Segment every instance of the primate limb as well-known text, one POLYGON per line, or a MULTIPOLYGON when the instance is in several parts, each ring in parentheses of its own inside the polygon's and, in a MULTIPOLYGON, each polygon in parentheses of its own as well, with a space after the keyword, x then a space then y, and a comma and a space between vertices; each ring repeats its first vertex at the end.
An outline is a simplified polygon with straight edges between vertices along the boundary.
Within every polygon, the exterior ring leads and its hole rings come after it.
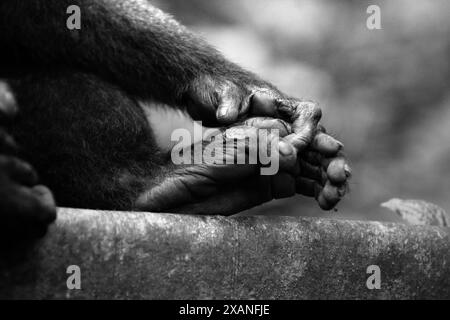
MULTIPOLYGON (((315 103, 292 98, 279 91, 276 87, 229 61, 205 42, 187 30, 168 15, 153 7, 145 0, 2 0, 0 4, 0 41, 1 45, 0 75, 7 78, 20 108, 14 123, 3 135, 5 148, 0 154, 7 159, 0 167, 3 178, 2 191, 12 199, 17 186, 35 189, 36 179, 25 181, 15 177, 9 163, 18 158, 5 151, 14 144, 8 143, 11 133, 21 146, 18 156, 32 164, 40 175, 40 183, 47 184, 54 193, 59 205, 103 209, 128 210, 132 209, 197 213, 232 213, 272 199, 300 193, 315 197, 322 208, 331 209, 344 194, 349 167, 339 154, 341 144, 317 127, 322 113, 315 103), (280 174, 260 184, 253 166, 232 165, 218 168, 203 164, 189 167, 174 167, 167 155, 158 149, 141 102, 154 101, 185 110, 196 120, 202 120, 204 125, 222 127, 226 138, 238 130, 244 136, 261 129, 261 123, 284 121, 286 129, 282 140, 292 149, 297 171, 284 162, 280 174), (81 9, 81 30, 70 30, 66 28, 67 8, 75 4, 81 9), (247 186, 249 191, 255 186, 270 188, 269 192, 260 192, 261 197, 248 197, 229 190, 239 190, 243 177, 253 184, 247 186), (222 210, 212 202, 213 197, 223 199, 222 210), (274 120, 254 120, 261 116, 278 118, 274 120), (223 172, 233 171, 222 180, 223 172)), ((38 203, 47 205, 35 212, 47 212, 46 217, 53 217, 54 205, 50 192, 39 187, 47 200, 38 203)), ((4 115, 13 113, 11 105, 3 102, 4 115)), ((9 205, 3 198, 1 205, 9 205)))

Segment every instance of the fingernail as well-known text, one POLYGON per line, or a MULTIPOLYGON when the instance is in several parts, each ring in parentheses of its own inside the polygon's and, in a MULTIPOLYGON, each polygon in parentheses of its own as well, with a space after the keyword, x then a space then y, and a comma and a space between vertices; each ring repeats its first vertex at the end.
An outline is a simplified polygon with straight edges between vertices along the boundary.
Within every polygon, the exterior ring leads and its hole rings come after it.
POLYGON ((287 143, 283 141, 280 141, 278 145, 279 147, 279 152, 284 156, 288 156, 292 154, 293 152, 293 148, 287 143))
POLYGON ((228 111, 228 109, 227 108, 223 108, 223 107, 219 109, 218 112, 218 117, 222 118, 226 118, 228 111))
POLYGON ((343 149, 344 147, 343 143, 339 142, 341 141, 335 140, 340 147, 340 149, 343 149))
POLYGON ((351 175, 351 170, 349 166, 347 165, 349 164, 345 164, 344 167, 344 171, 345 173, 347 178, 349 178, 351 175))

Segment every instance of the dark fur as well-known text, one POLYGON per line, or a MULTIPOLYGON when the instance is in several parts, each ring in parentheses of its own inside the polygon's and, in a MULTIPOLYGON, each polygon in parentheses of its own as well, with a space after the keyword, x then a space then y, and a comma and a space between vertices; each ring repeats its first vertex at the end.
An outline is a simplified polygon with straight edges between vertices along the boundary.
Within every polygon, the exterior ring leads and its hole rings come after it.
POLYGON ((42 74, 35 74, 10 83, 16 95, 20 110, 11 131, 22 148, 22 157, 33 164, 42 177, 42 183, 51 187, 58 202, 66 206, 109 209, 131 209, 136 196, 145 189, 163 164, 163 157, 156 152, 157 148, 151 130, 143 112, 136 102, 120 89, 92 75, 82 74, 72 70, 59 71, 42 74))
POLYGON ((150 5, 147 0, 29 0, 25 1, 3 0, 0 3, 0 39, 6 59, 1 60, 7 63, 4 67, 24 66, 24 62, 34 67, 42 67, 62 65, 96 74, 114 82, 132 94, 143 99, 151 98, 176 107, 185 105, 187 86, 200 76, 222 77, 237 84, 262 84, 270 88, 270 84, 260 81, 257 77, 225 59, 208 44, 179 24, 168 15, 150 5), (66 8, 70 5, 77 5, 81 8, 82 22, 81 30, 69 31, 66 27, 66 8))
POLYGON ((161 176, 165 165, 163 156, 159 154, 151 130, 137 101, 151 99, 176 107, 186 108, 195 114, 188 92, 208 92, 208 87, 216 85, 215 81, 203 81, 210 77, 232 82, 239 86, 255 84, 268 88, 272 86, 223 58, 218 52, 145 0, 1 0, 0 5, 0 77, 8 77, 21 111, 11 131, 24 151, 22 156, 33 164, 42 178, 42 182, 51 188, 59 205, 109 209, 131 209, 137 195, 161 176), (81 30, 67 30, 66 23, 68 16, 66 10, 69 5, 78 5, 81 9, 81 30))

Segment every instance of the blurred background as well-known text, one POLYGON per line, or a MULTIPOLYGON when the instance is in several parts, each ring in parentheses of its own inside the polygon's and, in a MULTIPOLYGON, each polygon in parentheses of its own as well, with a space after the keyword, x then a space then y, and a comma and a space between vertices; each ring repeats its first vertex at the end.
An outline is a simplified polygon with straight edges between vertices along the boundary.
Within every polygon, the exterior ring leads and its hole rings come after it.
MULTIPOLYGON (((244 213, 313 216, 366 220, 400 221, 396 215, 380 207, 381 203, 395 197, 424 200, 435 203, 450 213, 450 0, 421 1, 407 0, 386 1, 328 0, 162 0, 153 2, 162 9, 174 15, 178 20, 200 34, 230 59, 273 83, 288 94, 318 101, 323 111, 323 123, 328 131, 345 143, 345 150, 353 168, 353 178, 350 183, 351 193, 338 206, 338 212, 322 212, 313 200, 302 197, 274 201, 244 213), (368 30, 366 20, 371 15, 365 12, 369 5, 378 5, 381 10, 381 30, 368 30)), ((170 132, 163 133, 170 137, 170 132)))

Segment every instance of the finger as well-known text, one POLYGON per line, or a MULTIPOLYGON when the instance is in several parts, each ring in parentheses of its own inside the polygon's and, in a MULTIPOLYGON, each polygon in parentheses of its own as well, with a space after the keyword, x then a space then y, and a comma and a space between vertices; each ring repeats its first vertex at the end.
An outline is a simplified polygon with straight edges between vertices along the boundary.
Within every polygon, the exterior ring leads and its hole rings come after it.
POLYGON ((34 223, 38 223, 46 221, 53 221, 52 217, 56 208, 53 206, 51 201, 48 196, 43 194, 44 190, 38 188, 37 190, 28 187, 16 185, 12 185, 9 189, 7 198, 2 201, 2 208, 5 214, 4 217, 9 220, 14 221, 18 221, 34 223))
POLYGON ((258 89, 252 93, 250 100, 250 114, 257 116, 263 116, 275 118, 280 118, 280 114, 278 112, 276 103, 276 99, 271 90, 258 89))
POLYGON ((329 180, 327 182, 322 190, 319 194, 317 198, 318 203, 320 207, 324 210, 329 210, 333 209, 343 196, 341 188, 338 187, 331 184, 329 180))
POLYGON ((24 238, 40 238, 46 233, 48 225, 56 219, 56 207, 52 206, 52 202, 44 189, 40 188, 32 189, 24 187, 20 187, 18 192, 13 197, 10 209, 11 213, 9 217, 9 223, 16 232, 21 232, 24 238))
POLYGON ((320 166, 326 171, 330 163, 336 158, 342 157, 344 156, 340 153, 337 154, 336 157, 325 157, 319 153, 315 151, 311 151, 309 150, 302 153, 302 159, 306 162, 312 165, 316 166, 320 166))
POLYGON ((296 192, 303 195, 308 197, 317 198, 321 191, 323 187, 318 183, 314 180, 302 177, 296 179, 296 192))
POLYGON ((258 149, 259 162, 263 165, 270 165, 271 170, 265 170, 268 174, 273 175, 277 173, 281 170, 290 173, 294 175, 298 174, 297 155, 294 147, 284 139, 275 134, 269 133, 263 130, 259 130, 260 138, 258 144, 259 151, 258 149))
POLYGON ((219 122, 223 124, 230 124, 236 122, 238 118, 241 114, 246 113, 248 109, 250 99, 250 95, 242 95, 242 89, 238 87, 234 84, 228 81, 217 90, 218 100, 218 104, 216 113, 216 117, 219 122))
POLYGON ((342 184, 346 182, 348 178, 350 178, 351 173, 350 168, 346 162, 345 158, 340 157, 332 160, 329 164, 327 170, 327 175, 329 180, 334 184, 342 184))
POLYGON ((296 184, 295 180, 293 176, 287 173, 280 172, 273 176, 272 177, 271 184, 272 196, 274 199, 278 199, 290 197, 296 195, 296 184))
POLYGON ((31 165, 17 158, 9 156, 0 156, 0 166, 10 177, 10 178, 19 183, 28 186, 32 186, 37 183, 38 177, 35 171, 31 165))
POLYGON ((285 138, 293 145, 299 152, 309 146, 313 139, 316 133, 318 123, 321 117, 321 111, 315 103, 306 101, 300 102, 296 101, 294 102, 290 102, 294 105, 290 107, 286 107, 287 110, 291 109, 295 110, 294 114, 291 118, 292 124, 293 133, 285 138))
POLYGON ((274 96, 272 91, 259 89, 259 90, 254 92, 251 101, 251 113, 254 115, 268 116, 269 117, 280 118, 292 124, 292 130, 294 133, 286 137, 291 144, 299 151, 300 151, 307 147, 311 142, 316 131, 318 123, 321 117, 321 111, 316 103, 309 101, 300 101, 293 99, 281 99, 274 96))
MULTIPOLYGON (((298 167, 296 163, 297 158, 295 150, 288 142, 281 138, 274 132, 263 129, 259 129, 254 127, 242 126, 232 127, 224 132, 227 142, 227 150, 228 148, 228 141, 232 141, 236 140, 241 143, 245 143, 247 147, 247 151, 249 156, 249 163, 254 163, 255 159, 259 165, 265 166, 261 171, 262 173, 271 175, 276 174, 280 170, 286 171, 294 174, 298 167)), ((234 156, 234 149, 233 149, 226 153, 230 153, 234 156)))
POLYGON ((191 153, 190 159, 194 151, 194 163, 198 166, 184 167, 180 170, 213 170, 217 169, 218 178, 221 179, 221 173, 223 173, 225 178, 235 170, 239 171, 248 169, 243 166, 233 169, 236 164, 248 165, 257 168, 257 158, 251 159, 255 161, 249 161, 248 152, 249 145, 257 145, 258 138, 257 135, 257 129, 245 126, 237 126, 226 129, 222 128, 220 132, 211 135, 208 139, 194 145, 187 147, 191 153))
POLYGON ((343 144, 334 138, 322 132, 318 132, 314 137, 312 142, 311 145, 311 149, 316 151, 323 155, 324 156, 328 156, 328 157, 336 155, 343 147, 343 144))
POLYGON ((252 115, 261 116, 265 116, 275 118, 280 118, 292 124, 295 132, 301 132, 311 129, 315 131, 320 120, 321 116, 321 111, 317 104, 311 101, 300 101, 296 99, 283 99, 275 96, 272 90, 257 89, 259 90, 254 91, 251 98, 251 105, 250 109, 252 115), (308 124, 309 128, 305 128, 305 124, 308 124))
POLYGON ((291 133, 292 133, 291 126, 283 120, 281 119, 272 118, 268 117, 251 117, 253 118, 246 119, 244 122, 245 125, 258 128, 259 129, 274 130, 278 130, 280 137, 284 137, 291 133))
POLYGON ((308 163, 303 160, 300 160, 300 168, 301 176, 306 178, 311 179, 322 185, 324 185, 327 179, 326 173, 323 170, 320 166, 315 166, 308 163))
POLYGON ((328 180, 324 187, 320 186, 316 181, 306 178, 301 177, 296 179, 296 192, 305 196, 312 197, 316 199, 318 203, 320 208, 324 210, 332 210, 345 194, 345 187, 339 187, 333 186, 328 180))
POLYGON ((230 124, 236 121, 238 117, 239 113, 239 108, 237 104, 231 98, 227 97, 224 97, 220 99, 220 103, 217 109, 216 114, 217 119, 220 123, 225 124, 230 124))
POLYGON ((292 175, 296 176, 300 174, 300 168, 299 164, 297 160, 297 154, 295 148, 288 142, 284 139, 280 137, 278 146, 279 150, 280 158, 280 170, 290 173, 292 175))
POLYGON ((336 203, 329 202, 321 192, 317 198, 317 202, 322 210, 328 211, 333 209, 337 203, 339 201, 336 201, 336 203))
POLYGON ((40 185, 36 185, 31 189, 33 193, 38 200, 38 212, 40 212, 37 218, 39 222, 43 223, 48 224, 52 222, 56 219, 56 204, 53 196, 51 191, 46 186, 40 185))

